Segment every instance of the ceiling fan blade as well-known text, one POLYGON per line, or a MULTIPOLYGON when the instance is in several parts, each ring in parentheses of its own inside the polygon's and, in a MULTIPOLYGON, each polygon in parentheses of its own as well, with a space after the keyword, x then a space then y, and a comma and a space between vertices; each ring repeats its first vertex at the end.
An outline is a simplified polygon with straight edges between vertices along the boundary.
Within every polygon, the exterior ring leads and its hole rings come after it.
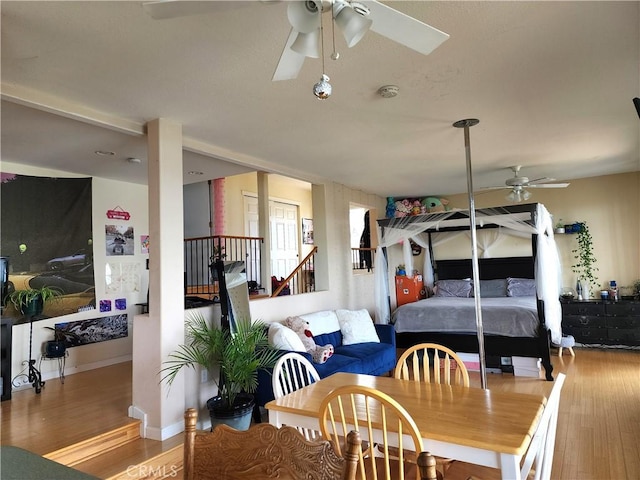
POLYGON ((526 185, 526 188, 564 188, 568 187, 571 183, 542 183, 540 184, 532 184, 526 185))
POLYGON ((508 189, 512 189, 512 187, 506 186, 493 186, 489 187, 482 187, 477 190, 478 191, 487 191, 491 190, 508 189))
POLYGON ((296 52, 290 48, 297 37, 298 32, 292 28, 284 48, 272 79, 272 81, 292 80, 296 78, 303 65, 305 58, 305 56, 296 52))
POLYGON ((435 28, 405 14, 374 0, 370 0, 361 2, 370 10, 369 18, 372 20, 371 30, 392 40, 425 55, 427 55, 449 38, 449 35, 435 28))
POLYGON ((552 182, 556 180, 555 178, 545 177, 541 177, 539 178, 528 181, 530 182, 527 183, 532 184, 545 183, 552 182))

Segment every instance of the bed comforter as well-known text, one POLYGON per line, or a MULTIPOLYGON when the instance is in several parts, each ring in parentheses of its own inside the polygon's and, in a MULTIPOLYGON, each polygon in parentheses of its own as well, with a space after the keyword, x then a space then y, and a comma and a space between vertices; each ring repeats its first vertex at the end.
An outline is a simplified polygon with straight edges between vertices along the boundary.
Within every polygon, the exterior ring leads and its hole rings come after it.
MULTIPOLYGON (((421 332, 463 333, 467 334, 476 332, 475 298, 445 297, 432 297, 423 300, 403 305, 395 310, 390 321, 395 325, 396 333, 421 332)), ((540 322, 537 309, 537 301, 535 296, 528 297, 509 297, 481 298, 481 305, 484 334, 511 337, 538 337, 540 322)))

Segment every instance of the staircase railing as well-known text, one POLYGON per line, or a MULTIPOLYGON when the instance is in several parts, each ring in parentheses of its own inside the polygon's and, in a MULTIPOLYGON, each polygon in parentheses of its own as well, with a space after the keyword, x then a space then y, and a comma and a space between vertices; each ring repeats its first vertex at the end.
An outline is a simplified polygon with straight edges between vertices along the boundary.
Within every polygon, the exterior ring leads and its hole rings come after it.
POLYGON ((369 272, 373 270, 374 263, 376 250, 375 248, 351 248, 352 256, 352 270, 366 270, 369 272))
POLYGON ((272 297, 295 294, 306 293, 315 291, 315 255, 318 251, 316 246, 312 250, 300 263, 287 278, 278 280, 276 277, 272 277, 272 297))
POLYGON ((245 265, 248 284, 257 287, 264 285, 263 273, 260 268, 260 262, 264 240, 262 237, 253 237, 217 235, 215 236, 188 238, 184 240, 184 253, 185 275, 184 283, 185 295, 191 295, 212 299, 218 295, 218 286, 211 274, 210 265, 215 258, 220 258, 226 261, 243 261, 245 265))

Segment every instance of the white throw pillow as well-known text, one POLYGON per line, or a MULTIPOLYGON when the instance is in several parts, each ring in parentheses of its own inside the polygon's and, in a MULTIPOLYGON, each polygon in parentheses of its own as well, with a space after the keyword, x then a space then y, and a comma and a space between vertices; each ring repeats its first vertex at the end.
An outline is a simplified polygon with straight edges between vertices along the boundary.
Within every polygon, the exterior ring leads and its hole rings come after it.
POLYGON ((300 352, 307 352, 302 341, 298 335, 291 329, 277 322, 270 323, 268 337, 270 345, 278 349, 300 352))
POLYGON ((324 311, 320 311, 297 316, 308 322, 309 326, 308 327, 314 337, 315 336, 335 332, 340 330, 340 325, 335 312, 331 310, 324 311))
POLYGON ((380 341, 371 317, 366 309, 356 311, 350 310, 336 310, 341 332, 343 336, 343 345, 371 342, 379 343, 380 341))

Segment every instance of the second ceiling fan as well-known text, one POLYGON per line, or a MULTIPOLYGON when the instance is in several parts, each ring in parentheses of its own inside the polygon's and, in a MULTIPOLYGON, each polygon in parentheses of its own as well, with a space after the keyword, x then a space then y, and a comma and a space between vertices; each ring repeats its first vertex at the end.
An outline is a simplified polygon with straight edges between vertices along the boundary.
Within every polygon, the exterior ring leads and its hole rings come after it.
POLYGON ((514 202, 526 201, 531 197, 531 193, 526 188, 565 188, 569 186, 569 183, 548 183, 556 180, 548 177, 542 177, 532 180, 525 176, 521 176, 519 172, 522 166, 518 165, 509 167, 513 171, 514 176, 506 180, 504 186, 498 186, 481 188, 480 191, 484 191, 500 189, 509 189, 511 190, 506 197, 507 200, 514 202))

